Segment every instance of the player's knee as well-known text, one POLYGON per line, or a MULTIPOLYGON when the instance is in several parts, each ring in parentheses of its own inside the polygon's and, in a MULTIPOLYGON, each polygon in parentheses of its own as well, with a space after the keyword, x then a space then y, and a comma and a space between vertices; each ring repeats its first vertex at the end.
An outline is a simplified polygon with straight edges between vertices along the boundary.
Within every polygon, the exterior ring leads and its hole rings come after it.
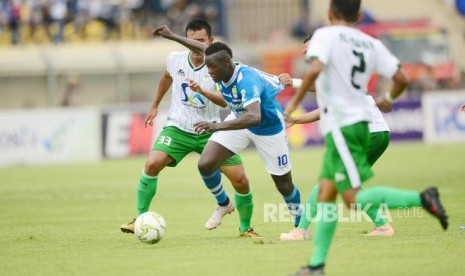
POLYGON ((214 169, 211 162, 210 162, 205 158, 200 158, 200 159, 198 163, 198 169, 200 173, 200 174, 206 176, 206 175, 210 175, 215 171, 215 167, 214 169))
POLYGON ((276 182, 276 186, 278 190, 281 194, 281 195, 286 196, 290 195, 293 191, 294 190, 294 186, 291 182, 285 181, 281 181, 277 183, 276 182))
POLYGON ((293 191, 294 190, 294 186, 292 182, 292 178, 289 172, 287 174, 279 176, 275 175, 272 175, 273 180, 277 189, 281 194, 281 195, 286 196, 290 195, 293 191))
POLYGON ((148 159, 145 165, 144 171, 145 173, 146 174, 150 176, 158 176, 163 167, 161 162, 157 162, 157 160, 153 159, 148 159))
POLYGON ((243 173, 236 176, 235 175, 233 179, 230 179, 231 182, 237 192, 242 193, 248 193, 249 189, 249 181, 245 173, 243 173))

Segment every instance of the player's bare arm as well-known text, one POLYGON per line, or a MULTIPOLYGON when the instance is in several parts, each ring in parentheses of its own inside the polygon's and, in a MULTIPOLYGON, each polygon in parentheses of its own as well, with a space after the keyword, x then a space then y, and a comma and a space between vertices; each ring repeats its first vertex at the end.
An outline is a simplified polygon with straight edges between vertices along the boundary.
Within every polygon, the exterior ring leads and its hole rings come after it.
POLYGON ((285 116, 286 128, 288 128, 296 124, 303 124, 312 123, 318 121, 320 118, 320 109, 316 109, 301 115, 294 117, 287 115, 285 116))
POLYGON ((245 129, 260 124, 261 120, 261 115, 260 102, 256 102, 252 103, 245 107, 246 112, 238 118, 228 121, 224 121, 219 123, 201 122, 194 124, 195 129, 197 133, 201 134, 205 132, 213 132, 217 131, 230 130, 245 129))
POLYGON ((286 107, 285 112, 286 115, 290 115, 294 111, 296 110, 298 106, 302 101, 306 93, 311 90, 315 91, 315 81, 319 74, 324 68, 324 63, 323 63, 317 59, 310 60, 310 66, 304 76, 302 80, 302 84, 294 96, 286 107))
POLYGON ((392 111, 392 106, 393 104, 403 92, 407 86, 409 81, 404 71, 400 67, 392 78, 393 84, 391 89, 392 90, 381 96, 376 99, 376 103, 379 109, 383 112, 388 112, 392 111))
POLYGON ((158 112, 158 108, 160 103, 166 94, 168 90, 172 84, 173 81, 169 73, 165 70, 165 71, 161 77, 155 96, 150 109, 145 119, 145 127, 149 126, 147 125, 153 126, 153 121, 156 116, 157 116, 158 112))
POLYGON ((196 92, 202 95, 208 99, 215 104, 221 106, 221 107, 225 107, 228 105, 227 104, 221 94, 222 93, 217 93, 208 91, 203 89, 199 84, 194 81, 190 79, 187 79, 189 87, 191 90, 196 92))
POLYGON ((186 47, 193 52, 197 54, 203 55, 205 50, 208 46, 201 42, 195 40, 180 36, 174 33, 165 25, 162 25, 157 27, 152 31, 152 35, 156 37, 161 36, 168 39, 179 43, 186 47))

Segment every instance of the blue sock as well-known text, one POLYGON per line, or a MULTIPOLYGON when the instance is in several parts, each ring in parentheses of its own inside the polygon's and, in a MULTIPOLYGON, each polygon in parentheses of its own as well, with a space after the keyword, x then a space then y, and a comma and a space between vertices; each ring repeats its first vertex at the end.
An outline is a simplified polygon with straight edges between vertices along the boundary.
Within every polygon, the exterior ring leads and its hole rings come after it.
POLYGON ((283 196, 284 199, 287 205, 294 220, 294 221, 296 228, 299 224, 302 211, 300 207, 301 202, 300 197, 300 193, 297 187, 294 184, 294 188, 290 195, 286 196, 283 196))
POLYGON ((221 182, 221 174, 219 170, 217 170, 211 175, 207 176, 201 175, 202 178, 206 186, 215 197, 219 206, 224 206, 228 205, 230 201, 225 191, 221 182))

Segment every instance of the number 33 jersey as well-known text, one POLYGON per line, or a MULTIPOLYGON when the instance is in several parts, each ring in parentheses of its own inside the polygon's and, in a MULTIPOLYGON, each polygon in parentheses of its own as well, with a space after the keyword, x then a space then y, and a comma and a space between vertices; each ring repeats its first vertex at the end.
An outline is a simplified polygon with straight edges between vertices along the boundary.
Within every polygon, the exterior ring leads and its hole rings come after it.
POLYGON ((216 122, 220 122, 219 107, 203 96, 191 90, 188 85, 187 79, 193 80, 197 83, 204 89, 211 92, 217 91, 216 85, 208 73, 207 67, 203 64, 196 68, 190 63, 189 51, 184 51, 180 52, 173 52, 168 57, 166 67, 167 71, 173 79, 171 104, 165 126, 174 126, 184 131, 191 133, 196 133, 193 127, 193 124, 200 121, 216 122))

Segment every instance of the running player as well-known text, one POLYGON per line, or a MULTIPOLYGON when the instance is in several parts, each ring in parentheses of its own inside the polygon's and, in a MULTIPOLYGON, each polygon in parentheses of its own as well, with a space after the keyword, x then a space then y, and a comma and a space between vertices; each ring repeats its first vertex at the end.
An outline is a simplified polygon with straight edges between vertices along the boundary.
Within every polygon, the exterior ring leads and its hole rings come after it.
POLYGON ((400 67, 399 62, 380 41, 369 36, 354 28, 355 23, 360 19, 361 0, 331 0, 328 14, 331 26, 319 28, 314 34, 306 55, 310 62, 310 66, 305 75, 298 93, 305 93, 315 82, 317 94, 317 101, 320 111, 320 126, 325 139, 325 151, 322 168, 319 179, 320 189, 318 203, 321 216, 315 227, 313 254, 307 266, 299 271, 296 275, 323 274, 326 261, 337 223, 337 215, 335 201, 339 192, 347 205, 355 204, 363 208, 370 206, 377 207, 384 203, 388 208, 423 207, 438 219, 443 229, 447 229, 448 223, 447 216, 439 198, 437 187, 431 187, 421 192, 385 187, 374 187, 366 189, 360 189, 362 183, 370 178, 373 174, 367 159, 367 150, 369 142, 368 123, 371 119, 370 109, 367 103, 364 88, 374 71, 393 80, 392 89, 383 96, 376 99, 377 106, 384 112, 392 111, 392 105, 404 90, 408 83, 408 79, 400 67))

